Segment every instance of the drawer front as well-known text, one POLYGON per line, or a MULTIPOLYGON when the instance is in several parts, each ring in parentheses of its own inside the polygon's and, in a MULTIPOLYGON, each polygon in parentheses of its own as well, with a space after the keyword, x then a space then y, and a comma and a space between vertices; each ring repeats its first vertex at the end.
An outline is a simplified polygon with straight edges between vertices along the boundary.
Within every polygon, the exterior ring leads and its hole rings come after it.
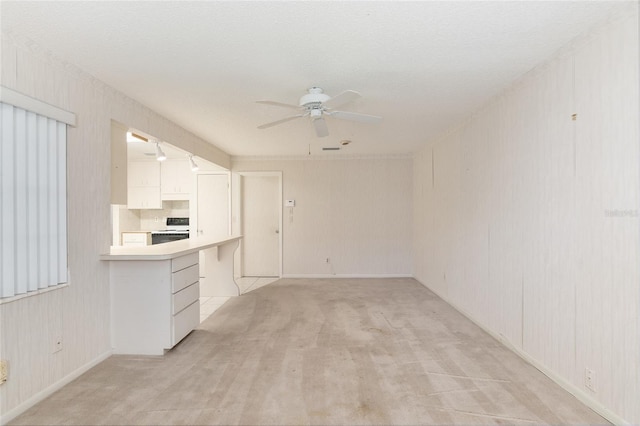
POLYGON ((172 346, 176 345, 181 340, 195 328, 199 325, 200 319, 200 306, 199 301, 196 301, 173 317, 172 336, 172 346))
POLYGON ((122 233, 122 238, 121 236, 123 246, 143 246, 150 245, 150 234, 146 233, 122 233))
POLYGON ((176 293, 181 290, 198 281, 199 279, 199 265, 197 264, 181 270, 172 274, 172 293, 176 293))
POLYGON ((175 315, 194 302, 199 300, 199 283, 197 282, 183 289, 176 293, 172 297, 172 314, 175 315))
POLYGON ((171 263, 171 271, 174 272, 184 269, 190 266, 198 264, 199 258, 198 252, 183 256, 173 259, 171 263))

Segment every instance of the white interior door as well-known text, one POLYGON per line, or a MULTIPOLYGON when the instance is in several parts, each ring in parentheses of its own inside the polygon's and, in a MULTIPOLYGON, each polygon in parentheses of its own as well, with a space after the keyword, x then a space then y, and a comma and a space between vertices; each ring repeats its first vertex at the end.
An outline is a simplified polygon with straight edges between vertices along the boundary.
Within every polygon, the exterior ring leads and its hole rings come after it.
MULTIPOLYGON (((229 174, 200 174, 197 178, 197 236, 204 237, 224 238, 229 236, 230 225, 229 218, 229 174)), ((213 274, 208 269, 208 265, 215 265, 217 254, 216 247, 200 251, 200 292, 202 296, 218 296, 215 291, 215 283, 211 282, 213 274)))
POLYGON ((264 276, 275 277, 279 276, 280 245, 280 178, 276 176, 267 176, 245 175, 242 180, 242 210, 243 238, 242 242, 243 260, 243 276, 264 276))

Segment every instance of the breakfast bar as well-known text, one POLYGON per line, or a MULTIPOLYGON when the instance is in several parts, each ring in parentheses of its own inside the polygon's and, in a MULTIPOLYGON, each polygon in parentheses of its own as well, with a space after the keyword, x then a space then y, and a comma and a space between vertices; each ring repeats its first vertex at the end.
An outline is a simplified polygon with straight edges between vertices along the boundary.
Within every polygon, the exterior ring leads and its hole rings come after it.
POLYGON ((209 249, 217 249, 216 264, 212 269, 216 290, 220 295, 239 296, 239 289, 234 279, 234 253, 238 247, 241 235, 219 239, 201 237, 148 246, 134 247, 113 246, 109 252, 100 256, 101 260, 110 262, 110 279, 112 346, 114 354, 162 355, 178 343, 199 324, 200 313, 199 296, 199 251, 209 249))

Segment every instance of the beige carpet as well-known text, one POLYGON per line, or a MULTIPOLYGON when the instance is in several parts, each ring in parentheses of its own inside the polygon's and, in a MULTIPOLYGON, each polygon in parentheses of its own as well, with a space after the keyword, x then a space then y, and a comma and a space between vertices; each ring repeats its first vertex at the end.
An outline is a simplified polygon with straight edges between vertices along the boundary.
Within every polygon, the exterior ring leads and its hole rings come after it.
POLYGON ((14 424, 316 424, 603 424, 607 422, 474 325, 413 279, 283 279, 228 301, 175 348, 163 357, 113 356, 15 420, 14 424))

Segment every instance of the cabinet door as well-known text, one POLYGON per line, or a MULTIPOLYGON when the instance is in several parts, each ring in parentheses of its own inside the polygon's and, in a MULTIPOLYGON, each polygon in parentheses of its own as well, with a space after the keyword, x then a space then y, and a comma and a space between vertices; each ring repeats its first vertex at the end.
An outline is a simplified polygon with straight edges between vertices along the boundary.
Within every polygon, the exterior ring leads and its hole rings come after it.
POLYGON ((156 161, 133 161, 128 163, 128 200, 127 204, 129 209, 162 209, 162 202, 160 194, 160 163, 156 161))
POLYGON ((129 187, 128 192, 128 209, 162 209, 162 203, 160 195, 160 187, 129 187))
POLYGON ((157 161, 131 161, 128 166, 128 184, 129 188, 134 187, 160 187, 160 163, 157 161))
POLYGON ((161 164, 161 192, 163 200, 188 200, 189 198, 193 181, 193 173, 190 168, 189 164, 187 160, 167 160, 161 164))

